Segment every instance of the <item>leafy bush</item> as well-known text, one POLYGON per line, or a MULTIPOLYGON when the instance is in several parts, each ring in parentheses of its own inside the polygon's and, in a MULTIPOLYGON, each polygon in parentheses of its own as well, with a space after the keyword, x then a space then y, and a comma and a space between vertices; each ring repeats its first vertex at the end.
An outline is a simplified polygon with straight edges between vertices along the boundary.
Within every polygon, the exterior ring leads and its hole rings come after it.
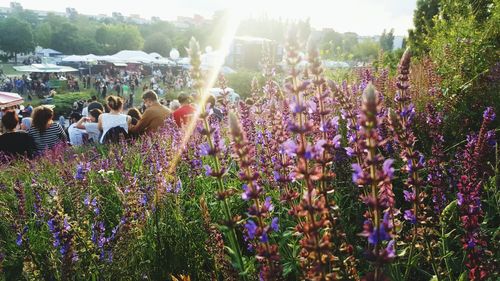
MULTIPOLYGON (((65 116, 69 115, 72 111, 74 102, 77 101, 90 99, 94 95, 97 93, 93 90, 92 91, 76 92, 67 92, 59 93, 55 95, 51 102, 47 103, 54 105, 54 110, 55 116, 65 115, 65 116)), ((31 103, 34 107, 42 104, 44 100, 38 100, 31 103)))
POLYGON ((464 130, 470 128, 478 129, 480 125, 481 108, 492 105, 498 112, 500 108, 499 85, 499 77, 497 71, 499 40, 500 32, 497 27, 500 15, 500 1, 469 1, 463 2, 443 0, 437 6, 436 1, 421 1, 432 3, 428 8, 437 14, 430 23, 424 20, 429 26, 420 31, 424 34, 413 34, 418 38, 424 38, 412 43, 424 60, 427 55, 435 65, 435 71, 440 77, 439 90, 443 95, 440 101, 449 111, 449 116, 444 129, 447 135, 451 135, 455 138, 464 138, 468 131, 464 130))
POLYGON ((226 75, 228 82, 228 87, 233 88, 235 92, 239 94, 242 99, 246 98, 250 96, 252 92, 252 88, 251 87, 253 78, 257 78, 261 82, 263 82, 262 75, 261 73, 255 71, 243 69, 239 69, 236 73, 226 75))

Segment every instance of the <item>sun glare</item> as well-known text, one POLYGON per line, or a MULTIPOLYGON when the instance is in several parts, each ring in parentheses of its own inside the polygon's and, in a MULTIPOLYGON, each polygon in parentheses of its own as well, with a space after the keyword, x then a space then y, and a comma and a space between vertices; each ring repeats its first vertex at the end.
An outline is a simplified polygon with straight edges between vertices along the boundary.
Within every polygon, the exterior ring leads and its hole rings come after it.
POLYGON ((209 95, 209 90, 214 87, 215 83, 216 83, 221 69, 225 62, 225 58, 229 52, 230 47, 235 36, 241 19, 242 10, 241 5, 239 10, 234 6, 226 11, 219 30, 222 30, 222 35, 219 47, 214 53, 216 56, 208 71, 205 71, 203 87, 201 96, 197 99, 197 111, 193 117, 184 129, 184 132, 181 144, 178 151, 171 162, 170 168, 168 173, 171 174, 174 172, 184 150, 197 125, 198 120, 201 112, 201 108, 204 106, 209 95))

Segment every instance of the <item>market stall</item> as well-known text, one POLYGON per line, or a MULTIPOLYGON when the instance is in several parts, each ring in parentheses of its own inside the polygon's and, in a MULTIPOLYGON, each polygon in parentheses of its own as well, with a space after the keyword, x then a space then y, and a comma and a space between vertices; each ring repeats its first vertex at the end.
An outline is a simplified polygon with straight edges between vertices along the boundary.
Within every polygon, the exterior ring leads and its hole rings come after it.
POLYGON ((7 92, 0 92, 0 109, 16 106, 22 104, 24 101, 22 97, 19 94, 7 92))

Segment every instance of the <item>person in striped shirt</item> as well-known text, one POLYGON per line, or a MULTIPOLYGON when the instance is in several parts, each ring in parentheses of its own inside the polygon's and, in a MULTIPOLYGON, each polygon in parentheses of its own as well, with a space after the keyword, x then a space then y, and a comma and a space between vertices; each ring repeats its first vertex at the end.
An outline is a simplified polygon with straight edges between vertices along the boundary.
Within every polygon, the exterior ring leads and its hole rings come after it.
POLYGON ((32 127, 28 130, 28 134, 32 136, 35 142, 36 149, 36 153, 39 154, 43 153, 46 149, 52 149, 56 144, 67 141, 67 136, 60 124, 53 122, 54 113, 52 109, 48 107, 44 106, 40 106, 35 108, 32 114, 32 127))

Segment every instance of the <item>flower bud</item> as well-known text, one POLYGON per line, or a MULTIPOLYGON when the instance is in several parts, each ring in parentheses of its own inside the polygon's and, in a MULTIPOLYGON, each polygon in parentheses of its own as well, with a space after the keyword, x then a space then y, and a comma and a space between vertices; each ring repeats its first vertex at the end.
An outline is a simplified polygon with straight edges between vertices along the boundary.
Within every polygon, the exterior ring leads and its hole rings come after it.
POLYGON ((378 102, 378 98, 376 94, 375 88, 371 82, 366 88, 363 93, 362 99, 364 104, 368 107, 366 108, 371 108, 376 107, 376 106, 378 102))

